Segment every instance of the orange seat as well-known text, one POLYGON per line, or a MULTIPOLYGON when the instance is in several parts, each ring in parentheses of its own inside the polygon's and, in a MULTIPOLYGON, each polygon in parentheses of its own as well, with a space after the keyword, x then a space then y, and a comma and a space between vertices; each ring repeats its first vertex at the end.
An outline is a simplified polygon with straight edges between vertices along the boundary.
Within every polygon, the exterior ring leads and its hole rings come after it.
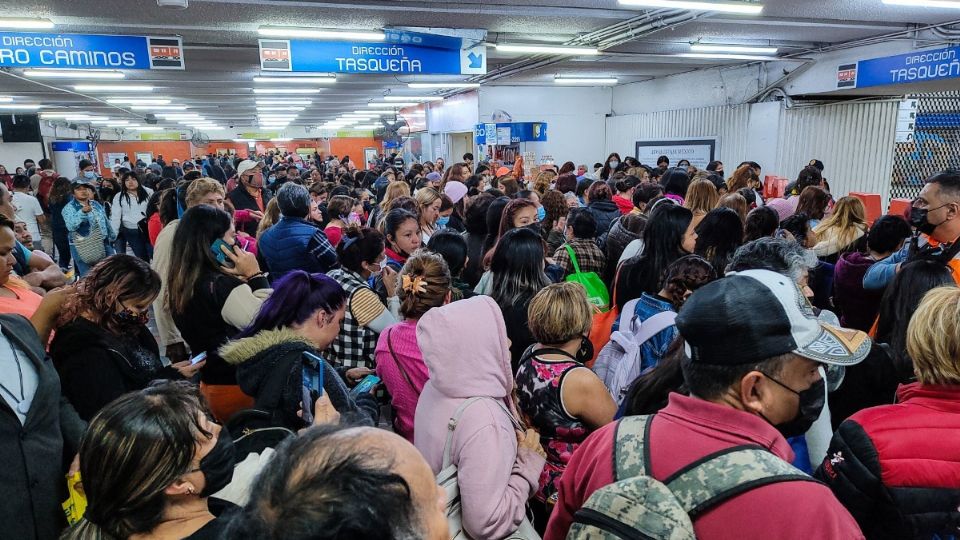
POLYGON ((902 198, 895 198, 890 201, 889 209, 887 213, 889 215, 896 215, 908 218, 912 201, 910 199, 902 198))
POLYGON ((870 226, 882 215, 881 196, 878 194, 869 193, 851 192, 849 196, 857 197, 863 202, 866 212, 867 222, 870 226))

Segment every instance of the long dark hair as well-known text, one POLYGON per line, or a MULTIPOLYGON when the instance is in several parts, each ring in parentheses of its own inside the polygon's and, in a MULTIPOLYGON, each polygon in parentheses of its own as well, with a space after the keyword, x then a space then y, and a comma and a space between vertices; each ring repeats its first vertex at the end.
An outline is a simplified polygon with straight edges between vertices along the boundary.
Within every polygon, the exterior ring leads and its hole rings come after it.
POLYGON ((743 239, 744 242, 749 242, 760 238, 773 236, 776 232, 780 222, 779 216, 775 210, 767 206, 763 206, 751 210, 746 219, 745 226, 745 235, 743 239))
POLYGON ((384 235, 375 229, 353 225, 343 229, 343 238, 337 248, 337 253, 343 267, 358 274, 362 273, 364 262, 370 264, 376 261, 377 257, 384 252, 385 245, 384 240, 384 235))
POLYGON ((939 263, 921 260, 904 264, 882 296, 875 341, 888 344, 893 351, 895 367, 902 383, 913 378, 913 364, 906 351, 906 334, 911 317, 927 292, 940 286, 955 285, 949 268, 939 263))
POLYGON ((551 283, 549 278, 544 273, 544 246, 542 238, 535 232, 527 228, 511 229, 501 237, 492 256, 490 269, 493 275, 493 287, 491 296, 503 310, 513 306, 526 304, 542 289, 551 283))
POLYGON ((718 276, 722 276, 734 253, 743 243, 743 228, 739 216, 734 210, 727 208, 716 208, 708 213, 696 229, 698 236, 695 249, 695 253, 702 256, 710 262, 718 276))
POLYGON ((199 205, 185 211, 179 223, 173 241, 171 260, 178 262, 170 267, 168 275, 167 303, 174 314, 185 314, 197 284, 203 275, 212 272, 221 272, 220 266, 211 249, 213 243, 224 236, 231 227, 231 217, 225 211, 206 205, 199 205))
POLYGON ((660 289, 665 272, 671 263, 687 254, 681 249, 685 233, 693 218, 691 211, 678 205, 665 202, 656 207, 650 217, 643 233, 644 247, 642 253, 624 262, 618 279, 616 303, 620 309, 631 299, 639 298, 643 293, 656 294, 660 289))
POLYGON ((264 301, 257 316, 251 324, 237 335, 237 339, 252 336, 264 330, 272 330, 304 323, 319 309, 331 315, 345 305, 348 297, 341 285, 332 278, 320 273, 310 274, 302 270, 295 270, 281 277, 273 286, 273 292, 268 299, 264 301))
POLYGON ((73 294, 68 295, 60 312, 58 324, 63 325, 85 314, 89 314, 91 321, 116 336, 121 336, 128 330, 119 324, 114 316, 118 303, 154 299, 159 293, 162 279, 146 262, 136 257, 124 254, 118 254, 106 258, 95 265, 86 276, 73 286, 73 294))
POLYGON ((690 183, 690 177, 687 168, 675 167, 669 169, 661 176, 660 183, 663 188, 665 194, 673 194, 681 197, 685 197, 690 183))
POLYGON ((101 538, 124 538, 152 531, 161 521, 167 504, 165 489, 191 470, 200 441, 211 438, 213 434, 203 429, 199 419, 208 413, 208 407, 194 385, 183 381, 163 383, 124 395, 104 407, 92 420, 82 439, 79 452, 81 473, 87 506, 83 519, 60 537, 71 540, 101 538))
POLYGON ((651 370, 637 378, 631 385, 624 400, 625 416, 645 415, 654 414, 667 406, 670 392, 675 392, 686 396, 687 392, 681 368, 681 363, 685 357, 683 340, 679 335, 670 345, 665 356, 658 365, 651 370))

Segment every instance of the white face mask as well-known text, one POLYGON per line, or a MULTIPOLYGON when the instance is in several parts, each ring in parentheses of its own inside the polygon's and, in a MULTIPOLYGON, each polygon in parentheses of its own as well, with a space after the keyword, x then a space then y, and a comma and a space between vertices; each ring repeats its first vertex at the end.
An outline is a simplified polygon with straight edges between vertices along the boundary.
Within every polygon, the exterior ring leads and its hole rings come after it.
POLYGON ((617 161, 611 161, 610 160, 609 165, 611 169, 615 169, 619 166, 619 162, 617 161))

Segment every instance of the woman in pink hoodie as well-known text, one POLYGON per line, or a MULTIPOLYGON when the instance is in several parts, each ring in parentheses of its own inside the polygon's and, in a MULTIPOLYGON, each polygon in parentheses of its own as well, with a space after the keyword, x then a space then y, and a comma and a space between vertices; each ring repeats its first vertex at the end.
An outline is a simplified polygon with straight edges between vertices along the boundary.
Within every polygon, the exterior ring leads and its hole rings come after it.
POLYGON ((457 408, 469 398, 484 397, 465 409, 454 430, 451 449, 452 464, 457 465, 464 531, 471 537, 493 540, 501 539, 517 530, 525 518, 527 500, 537 491, 539 476, 545 461, 538 434, 532 430, 523 433, 516 430, 508 412, 518 418, 512 395, 514 380, 511 370, 509 344, 501 312, 496 303, 488 296, 478 296, 429 310, 417 324, 417 340, 431 377, 420 396, 415 415, 415 444, 436 474, 442 469, 444 446, 450 420, 457 408))

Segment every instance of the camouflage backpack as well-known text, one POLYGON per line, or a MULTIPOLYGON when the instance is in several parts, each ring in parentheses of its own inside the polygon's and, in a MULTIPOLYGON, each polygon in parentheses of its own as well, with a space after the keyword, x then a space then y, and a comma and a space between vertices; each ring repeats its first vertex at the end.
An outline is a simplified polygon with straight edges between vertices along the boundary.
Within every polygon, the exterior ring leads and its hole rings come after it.
POLYGON ((759 446, 739 446, 716 452, 688 465, 661 482, 648 475, 651 416, 625 417, 618 422, 615 435, 615 482, 596 491, 576 514, 567 539, 580 540, 696 540, 693 523, 703 513, 730 498, 760 486, 787 481, 817 481, 759 446))

